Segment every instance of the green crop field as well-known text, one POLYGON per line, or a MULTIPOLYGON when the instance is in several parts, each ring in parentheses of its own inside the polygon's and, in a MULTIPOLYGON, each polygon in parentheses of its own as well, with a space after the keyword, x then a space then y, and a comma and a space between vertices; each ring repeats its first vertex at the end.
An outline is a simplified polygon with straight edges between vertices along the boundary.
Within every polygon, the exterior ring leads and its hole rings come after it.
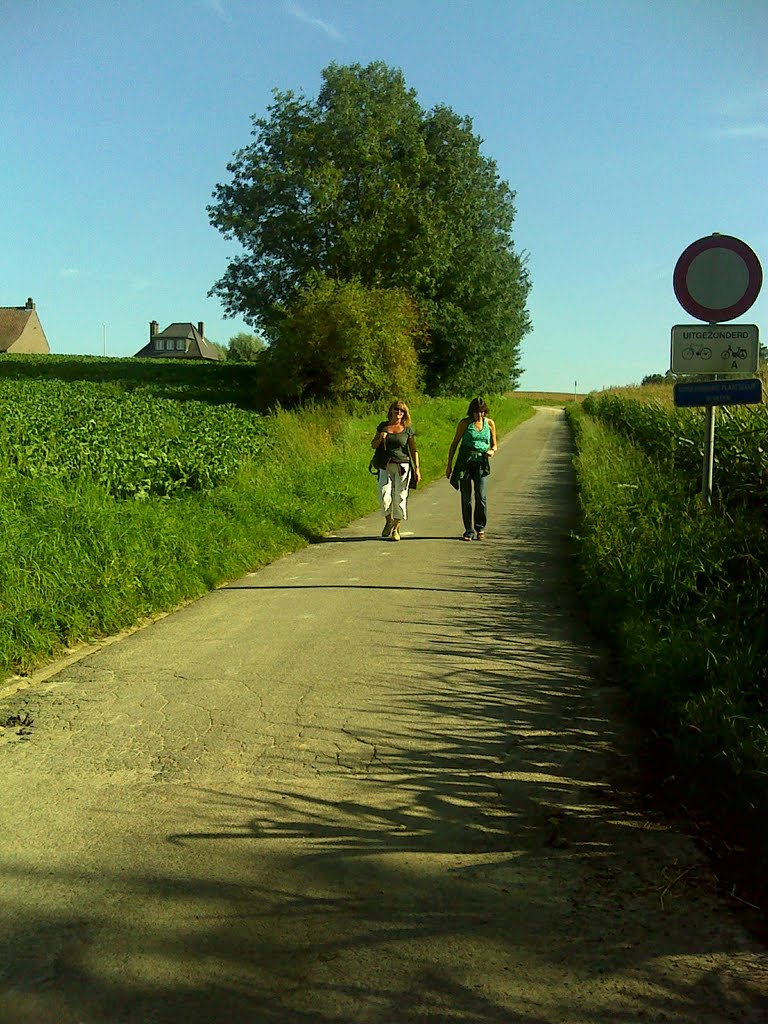
MULTIPOLYGON (((671 404, 672 392, 668 389, 629 389, 588 396, 584 403, 584 411, 623 434, 650 456, 675 471, 687 475, 695 488, 700 483, 703 459, 704 411, 699 408, 676 408, 671 404)), ((718 501, 731 506, 737 503, 749 504, 757 510, 765 509, 768 496, 768 405, 723 407, 717 410, 715 436, 715 467, 714 482, 718 501)))
POLYGON ((88 381, 34 380, 0 380, 0 458, 3 466, 27 477, 55 477, 71 481, 85 475, 117 498, 145 498, 151 495, 171 496, 183 490, 207 490, 223 482, 248 461, 258 459, 268 442, 261 417, 232 405, 159 397, 148 385, 123 393, 112 386, 88 381))

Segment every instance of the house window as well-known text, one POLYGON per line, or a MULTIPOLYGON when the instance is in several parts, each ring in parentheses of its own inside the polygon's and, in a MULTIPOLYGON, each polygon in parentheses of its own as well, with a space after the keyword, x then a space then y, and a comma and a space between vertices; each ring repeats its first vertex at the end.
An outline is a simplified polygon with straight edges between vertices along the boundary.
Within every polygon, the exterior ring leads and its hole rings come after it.
POLYGON ((159 351, 163 350, 163 340, 161 339, 155 339, 154 345, 155 351, 159 351))
POLYGON ((173 350, 174 346, 174 340, 172 339, 167 339, 166 342, 166 350, 173 350))
POLYGON ((181 351, 185 351, 185 339, 176 339, 176 350, 181 351))

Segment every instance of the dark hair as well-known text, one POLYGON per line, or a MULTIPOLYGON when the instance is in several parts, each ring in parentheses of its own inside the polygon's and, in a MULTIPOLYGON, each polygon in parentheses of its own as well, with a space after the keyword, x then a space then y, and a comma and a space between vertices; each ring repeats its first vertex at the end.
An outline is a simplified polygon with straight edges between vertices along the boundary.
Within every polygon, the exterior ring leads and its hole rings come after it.
POLYGON ((473 419, 477 419, 482 415, 487 415, 489 411, 487 404, 480 396, 471 400, 467 412, 467 416, 473 419))

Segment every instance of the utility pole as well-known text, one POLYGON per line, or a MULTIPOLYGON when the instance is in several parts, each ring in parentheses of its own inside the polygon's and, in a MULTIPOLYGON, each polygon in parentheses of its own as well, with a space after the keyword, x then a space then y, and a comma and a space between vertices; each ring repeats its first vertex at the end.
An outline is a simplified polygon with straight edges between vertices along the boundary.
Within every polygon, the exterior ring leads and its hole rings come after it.
POLYGON ((101 322, 102 332, 102 355, 106 357, 106 332, 107 326, 105 322, 101 322))

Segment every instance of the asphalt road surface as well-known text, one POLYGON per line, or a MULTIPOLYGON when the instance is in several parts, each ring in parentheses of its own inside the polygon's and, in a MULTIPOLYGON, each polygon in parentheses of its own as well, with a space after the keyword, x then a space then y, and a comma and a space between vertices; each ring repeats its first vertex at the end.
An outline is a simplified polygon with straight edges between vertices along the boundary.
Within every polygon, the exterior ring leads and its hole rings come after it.
POLYGON ((706 861, 680 829, 643 815, 633 795, 636 750, 621 691, 601 681, 599 654, 574 611, 567 544, 576 505, 569 434, 562 411, 549 408, 507 435, 493 464, 487 541, 462 543, 458 496, 443 479, 415 493, 401 543, 380 540, 381 518, 373 514, 47 676, 0 693, 0 721, 33 722, 0 729, 0 768, 4 782, 0 827, 0 1018, 2 1024, 579 1024, 768 1022, 767 956, 715 891, 706 861))

